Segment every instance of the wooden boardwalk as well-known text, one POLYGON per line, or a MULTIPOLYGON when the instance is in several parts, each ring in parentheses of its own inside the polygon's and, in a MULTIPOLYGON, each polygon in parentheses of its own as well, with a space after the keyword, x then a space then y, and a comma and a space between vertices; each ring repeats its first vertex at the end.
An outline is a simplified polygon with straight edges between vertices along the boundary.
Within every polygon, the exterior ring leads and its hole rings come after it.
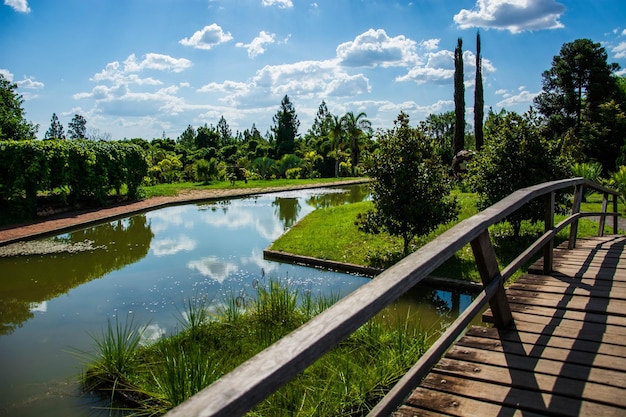
MULTIPOLYGON (((599 238, 579 239, 573 251, 561 246, 554 250, 553 272, 550 276, 531 273, 520 278, 505 291, 515 322, 507 328, 473 327, 452 347, 393 415, 395 417, 448 415, 461 416, 626 416, 626 237, 613 235, 599 238)), ((531 267, 531 272, 543 270, 540 261, 531 267)), ((488 310, 483 317, 487 322, 492 316, 488 310)))

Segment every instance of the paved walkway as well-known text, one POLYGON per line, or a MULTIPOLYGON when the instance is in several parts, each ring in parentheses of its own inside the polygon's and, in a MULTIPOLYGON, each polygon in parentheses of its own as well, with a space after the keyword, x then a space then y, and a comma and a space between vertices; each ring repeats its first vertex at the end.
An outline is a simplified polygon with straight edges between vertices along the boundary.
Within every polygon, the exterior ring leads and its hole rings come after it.
POLYGON ((202 201, 246 196, 264 193, 268 193, 298 189, 306 189, 364 183, 366 179, 353 180, 301 185, 295 185, 277 187, 211 190, 184 190, 176 196, 162 197, 155 197, 144 200, 116 205, 104 208, 64 213, 44 218, 38 221, 27 223, 0 227, 0 247, 18 241, 26 240, 63 233, 67 231, 117 218, 124 217, 154 209, 168 206, 202 201))

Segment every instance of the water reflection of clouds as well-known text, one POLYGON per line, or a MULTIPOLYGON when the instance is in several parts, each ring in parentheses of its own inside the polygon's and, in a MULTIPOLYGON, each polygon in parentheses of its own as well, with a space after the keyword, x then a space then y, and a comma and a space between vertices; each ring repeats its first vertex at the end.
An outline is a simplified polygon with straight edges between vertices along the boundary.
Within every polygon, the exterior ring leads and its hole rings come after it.
POLYGON ((29 307, 30 312, 47 312, 48 307, 47 305, 47 301, 43 301, 45 302, 35 303, 31 303, 30 308, 29 307))
POLYGON ((146 213, 146 217, 151 221, 151 230, 155 233, 166 230, 171 226, 181 226, 187 229, 191 229, 194 224, 188 213, 192 209, 188 206, 175 206, 152 211, 146 213))
POLYGON ((229 275, 238 271, 238 267, 237 265, 218 258, 213 256, 208 257, 193 261, 190 261, 187 265, 188 268, 197 271, 204 276, 206 276, 222 284, 229 275))
POLYGON ((155 256, 161 256, 172 255, 182 251, 190 251, 196 248, 197 242, 184 235, 180 235, 177 239, 163 239, 155 240, 151 243, 150 250, 152 250, 155 256))
POLYGON ((166 332, 164 328, 163 328, 157 324, 148 324, 143 330, 140 343, 143 347, 154 343, 164 336, 166 332))
POLYGON ((226 228, 232 230, 246 227, 253 226, 262 237, 267 240, 274 240, 280 236, 284 231, 281 222, 274 218, 260 219, 257 214, 251 210, 242 209, 239 207, 230 207, 227 212, 222 215, 208 215, 203 217, 202 221, 211 226, 218 228, 226 228))
MULTIPOLYGON (((273 272, 279 268, 279 263, 275 262, 268 261, 263 258, 263 251, 258 248, 253 248, 252 252, 250 257, 242 257, 241 261, 243 265, 256 265, 259 271, 263 271, 267 273, 273 272)), ((248 268, 249 271, 253 268, 248 268)))

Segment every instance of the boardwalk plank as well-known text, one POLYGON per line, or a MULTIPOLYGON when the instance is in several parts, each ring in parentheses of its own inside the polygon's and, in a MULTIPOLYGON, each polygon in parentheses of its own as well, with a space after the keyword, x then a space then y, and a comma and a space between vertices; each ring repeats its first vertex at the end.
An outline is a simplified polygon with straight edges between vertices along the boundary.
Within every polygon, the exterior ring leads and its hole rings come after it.
MULTIPOLYGON (((548 276, 530 273, 521 277, 505 291, 515 323, 503 329, 476 326, 469 329, 434 367, 394 416, 400 417, 441 415, 468 416, 540 415, 561 416, 626 416, 626 256, 623 252, 626 245, 625 236, 608 236, 578 240, 576 250, 566 250, 566 242, 554 251, 553 273, 548 276)), ((541 259, 530 268, 534 271, 542 271, 541 259)), ((494 318, 488 309, 482 317, 488 322, 494 318)))
POLYGON ((479 364, 465 361, 442 358, 433 370, 440 373, 468 379, 509 386, 532 391, 550 393, 582 399, 619 407, 626 408, 626 390, 621 387, 554 375, 481 363, 479 364))
POLYGON ((433 372, 422 382, 422 387, 436 391, 467 397, 477 400, 502 405, 509 407, 526 412, 549 413, 553 415, 570 416, 624 416, 624 408, 611 406, 591 401, 582 401, 566 396, 526 390, 509 386, 464 379, 449 375, 433 372), (534 401, 527 401, 530 397, 534 401))
MULTIPOLYGON (((492 339, 494 349, 509 341, 521 341, 522 343, 555 348, 570 349, 574 344, 579 351, 596 353, 604 355, 622 358, 626 358, 626 352, 624 338, 620 336, 617 341, 619 344, 613 344, 603 341, 602 333, 598 336, 592 335, 586 339, 574 337, 579 333, 568 331, 570 330, 559 326, 551 326, 551 328, 533 323, 527 323, 517 321, 514 329, 499 330, 494 328, 475 327, 469 330, 464 337, 459 340, 458 345, 462 346, 471 341, 473 337, 484 339, 492 339), (590 338, 595 340, 586 340, 590 338)), ((585 332, 586 335, 591 332, 585 332)))

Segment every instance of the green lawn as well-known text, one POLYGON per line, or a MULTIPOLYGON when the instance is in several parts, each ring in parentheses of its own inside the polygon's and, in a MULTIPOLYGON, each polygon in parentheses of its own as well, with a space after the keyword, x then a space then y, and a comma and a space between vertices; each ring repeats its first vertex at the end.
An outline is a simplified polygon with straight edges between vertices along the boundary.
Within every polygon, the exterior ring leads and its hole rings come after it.
MULTIPOLYGON (((373 235, 359 231, 355 224, 357 214, 364 212, 374 205, 370 202, 363 202, 331 208, 316 210, 307 216, 272 244, 269 249, 324 259, 376 267, 388 267, 402 258, 402 240, 384 233, 373 235)), ((521 237, 513 239, 511 226, 504 222, 490 227, 492 239, 501 268, 507 265, 537 238, 543 231, 543 223, 532 224, 524 222, 522 226, 521 237)), ((479 281, 479 275, 475 265, 471 248, 467 245, 433 273, 437 276, 475 281, 479 281)), ((414 239, 413 251, 432 240, 455 224, 477 213, 476 205, 477 195, 470 193, 463 193, 456 191, 456 195, 462 209, 457 222, 441 225, 434 233, 414 239)), ((580 220, 578 233, 579 237, 597 235, 597 224, 589 220, 580 220)), ((584 206, 585 211, 600 211, 601 197, 593 195, 584 206)), ((568 239, 569 228, 557 235, 557 244, 568 239)), ((556 216, 555 223, 561 221, 566 216, 556 216)), ((606 232, 611 234, 612 230, 607 227, 606 232)), ((518 275, 526 269, 530 265, 526 265, 518 275)))
POLYGON ((297 186, 313 184, 320 184, 320 186, 330 183, 340 181, 344 181, 361 179, 365 178, 355 178, 343 177, 341 178, 296 179, 250 180, 246 182, 242 181, 238 181, 233 185, 228 181, 216 181, 208 183, 196 182, 188 182, 165 184, 160 184, 142 187, 144 197, 147 198, 159 196, 176 196, 180 191, 187 190, 197 190, 214 189, 218 190, 227 189, 237 189, 266 188, 292 186, 297 186))

